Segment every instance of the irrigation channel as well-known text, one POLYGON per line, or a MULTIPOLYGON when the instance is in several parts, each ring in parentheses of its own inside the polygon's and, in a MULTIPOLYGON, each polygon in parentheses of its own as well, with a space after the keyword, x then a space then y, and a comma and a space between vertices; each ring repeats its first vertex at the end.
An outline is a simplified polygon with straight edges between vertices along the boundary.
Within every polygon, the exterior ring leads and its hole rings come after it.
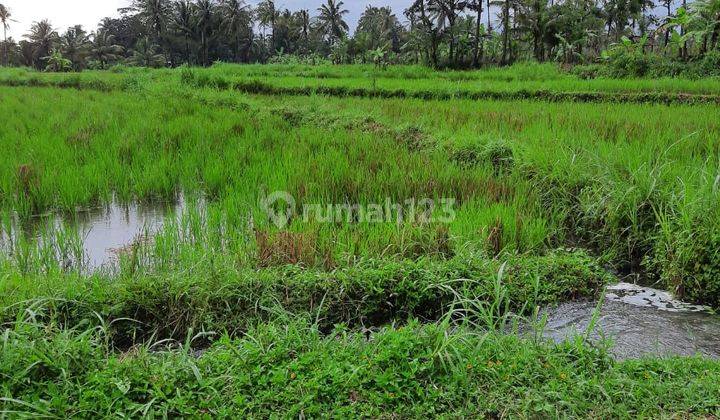
MULTIPOLYGON (((670 293, 617 278, 618 282, 607 287, 602 305, 592 301, 574 301, 547 308, 540 312, 545 321, 542 336, 558 342, 583 334, 595 342, 610 340, 612 354, 618 359, 631 359, 649 355, 662 357, 673 355, 688 356, 699 355, 720 359, 720 315, 713 314, 710 309, 676 300, 670 293), (589 325, 594 329, 587 333, 589 325)), ((98 209, 80 211, 71 218, 50 214, 36 217, 19 228, 15 221, 10 233, 6 227, 0 229, 0 252, 10 252, 11 244, 19 233, 40 247, 43 240, 42 226, 52 225, 56 229, 79 232, 82 242, 81 247, 86 270, 110 269, 117 264, 118 253, 131 247, 138 241, 148 239, 147 235, 158 231, 170 217, 178 218, 187 207, 186 200, 181 195, 174 203, 141 203, 123 204, 113 203, 98 209)))

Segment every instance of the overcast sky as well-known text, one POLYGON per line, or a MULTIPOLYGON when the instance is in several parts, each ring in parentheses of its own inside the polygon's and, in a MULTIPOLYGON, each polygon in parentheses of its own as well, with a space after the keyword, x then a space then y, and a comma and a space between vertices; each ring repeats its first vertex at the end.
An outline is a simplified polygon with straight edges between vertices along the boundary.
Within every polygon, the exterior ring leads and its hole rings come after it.
MULTIPOLYGON (((15 22, 10 22, 10 27, 8 35, 18 40, 28 32, 32 22, 47 18, 61 33, 68 27, 77 24, 81 24, 89 31, 95 30, 100 20, 105 17, 118 15, 117 9, 129 5, 132 0, 0 0, 10 11, 15 22)), ((377 6, 390 6, 403 22, 402 11, 410 4, 411 0, 345 0, 345 6, 350 12, 347 16, 348 22, 353 29, 364 8, 370 4, 377 6)), ((324 0, 279 0, 275 2, 279 7, 297 10, 302 8, 309 9, 314 12, 324 0)), ((256 4, 260 0, 251 0, 249 4, 256 4)))

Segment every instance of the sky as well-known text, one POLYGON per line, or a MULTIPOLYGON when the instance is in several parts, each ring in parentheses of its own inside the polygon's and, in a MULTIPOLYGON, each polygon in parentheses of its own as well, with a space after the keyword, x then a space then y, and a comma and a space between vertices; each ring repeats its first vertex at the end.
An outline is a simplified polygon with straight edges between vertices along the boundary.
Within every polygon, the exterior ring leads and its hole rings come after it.
MULTIPOLYGON (((132 0, 0 0, 10 11, 15 22, 11 22, 7 37, 12 37, 17 40, 21 39, 23 35, 27 34, 32 23, 47 18, 60 33, 71 26, 81 23, 86 30, 93 31, 102 18, 118 16, 117 8, 129 6, 132 0)), ((391 6, 402 22, 403 20, 402 11, 410 4, 412 0, 345 0, 345 8, 349 10, 346 20, 354 30, 358 19, 367 5, 382 6, 391 6)), ((291 10, 310 9, 313 14, 324 0, 277 0, 276 3, 279 8, 287 8, 291 10)), ((248 4, 257 4, 260 0, 251 0, 248 4)))

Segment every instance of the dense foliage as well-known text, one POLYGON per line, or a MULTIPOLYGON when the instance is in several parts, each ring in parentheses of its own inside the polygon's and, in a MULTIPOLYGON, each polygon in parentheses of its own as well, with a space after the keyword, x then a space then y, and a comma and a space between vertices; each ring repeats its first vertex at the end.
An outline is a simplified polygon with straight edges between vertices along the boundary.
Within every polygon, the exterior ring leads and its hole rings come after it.
MULTIPOLYGON (((583 68, 577 71, 589 78, 603 73, 612 76, 675 75, 718 75, 718 39, 720 35, 720 8, 718 0, 699 0, 674 8, 672 1, 622 0, 572 0, 560 2, 533 0, 413 0, 399 15, 388 7, 367 6, 352 34, 346 16, 348 12, 343 1, 329 0, 315 11, 282 9, 272 0, 263 0, 253 8, 241 0, 134 0, 131 6, 120 10, 120 16, 105 18, 94 33, 76 25, 59 35, 48 19, 35 22, 24 40, 3 39, 1 63, 57 71, 107 68, 118 62, 150 67, 175 66, 186 64, 207 66, 216 61, 243 63, 372 63, 383 68, 390 64, 427 64, 436 67, 477 67, 489 64, 508 64, 519 60, 554 61, 571 64, 608 63, 608 68, 583 68)), ((13 23, 10 10, 0 4, 0 19, 5 30, 13 23)))

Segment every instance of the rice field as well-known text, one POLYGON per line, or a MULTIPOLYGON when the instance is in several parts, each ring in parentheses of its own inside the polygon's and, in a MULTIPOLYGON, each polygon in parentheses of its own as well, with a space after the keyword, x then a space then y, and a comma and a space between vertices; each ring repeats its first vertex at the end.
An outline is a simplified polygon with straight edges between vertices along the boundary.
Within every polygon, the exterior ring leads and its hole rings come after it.
POLYGON ((572 301, 603 299, 605 286, 628 274, 668 291, 685 301, 720 310, 720 218, 718 196, 720 129, 718 80, 580 80, 551 66, 522 66, 471 72, 439 72, 417 67, 321 66, 217 66, 207 69, 129 70, 46 75, 25 70, 0 69, 0 314, 0 412, 2 416, 143 417, 346 417, 506 416, 541 417, 706 417, 720 414, 720 364, 711 358, 646 356, 637 360, 615 360, 611 340, 591 340, 586 332, 560 344, 543 338, 541 309, 572 301), (83 243, 88 235, 75 227, 86 212, 109 208, 118 215, 143 206, 160 206, 168 217, 115 251, 102 268, 90 263, 83 243))

